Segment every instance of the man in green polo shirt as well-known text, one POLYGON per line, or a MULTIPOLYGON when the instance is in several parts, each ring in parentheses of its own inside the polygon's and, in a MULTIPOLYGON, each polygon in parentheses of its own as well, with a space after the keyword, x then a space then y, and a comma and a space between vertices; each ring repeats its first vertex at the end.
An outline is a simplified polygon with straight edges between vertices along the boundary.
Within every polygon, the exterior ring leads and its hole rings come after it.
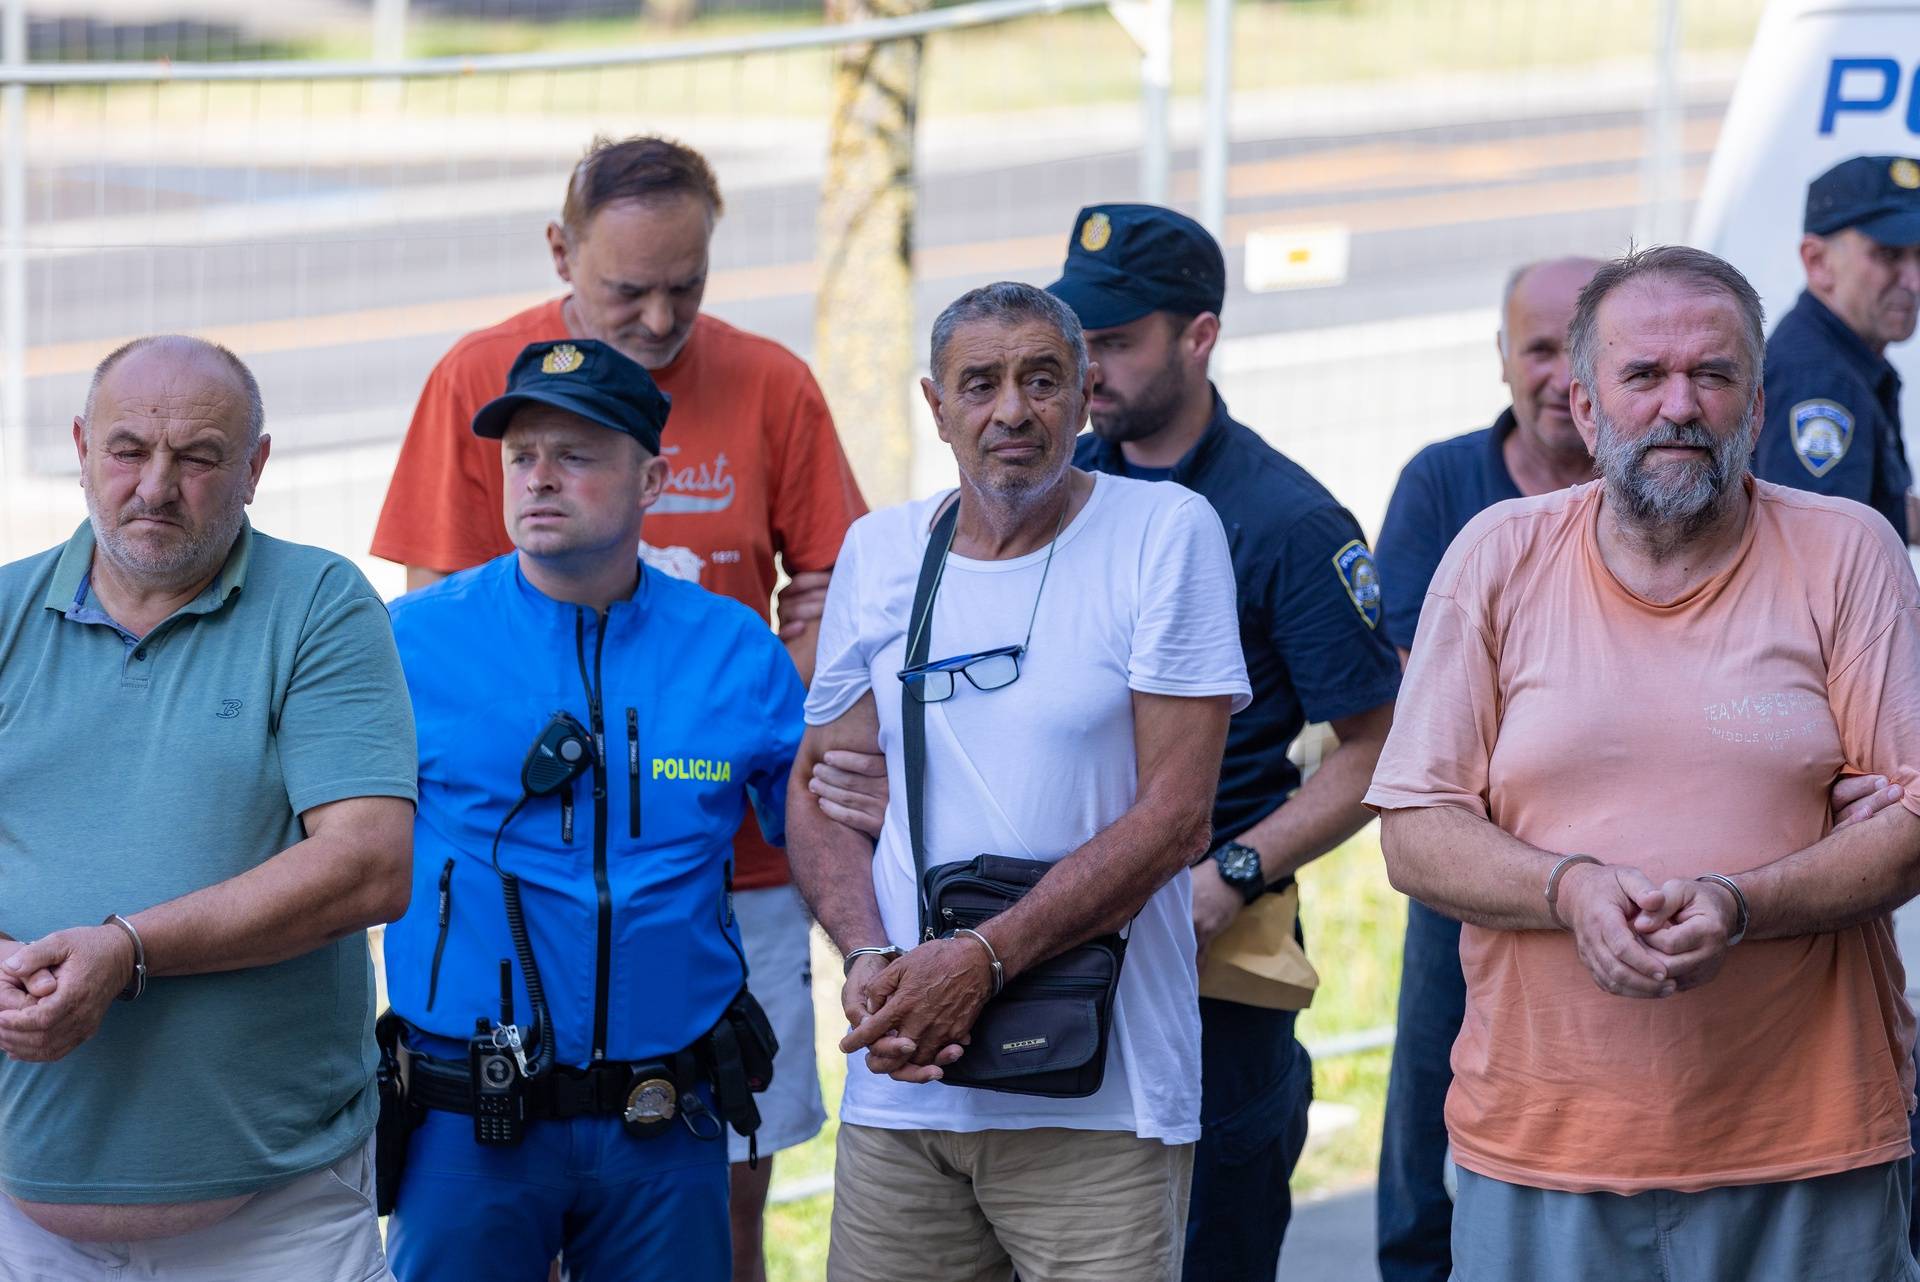
POLYGON ((74 432, 90 519, 64 545, 0 570, 0 1023, 0 1282, 54 1277, 355 1282, 389 1278, 373 1210, 369 1140, 375 1116, 372 978, 364 929, 401 915, 409 896, 415 745, 409 704, 382 602, 346 560, 253 532, 244 516, 269 453, 256 381, 231 352, 197 340, 167 336, 132 342, 101 363, 74 432))

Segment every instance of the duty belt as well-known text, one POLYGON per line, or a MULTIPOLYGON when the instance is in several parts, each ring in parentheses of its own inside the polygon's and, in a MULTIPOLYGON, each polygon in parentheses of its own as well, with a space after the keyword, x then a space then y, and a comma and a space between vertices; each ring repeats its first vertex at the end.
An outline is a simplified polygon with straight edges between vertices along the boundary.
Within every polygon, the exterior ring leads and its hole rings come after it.
MULTIPOLYGON (((528 1120, 564 1120, 584 1116, 620 1116, 626 1110, 633 1087, 642 1079, 643 1068, 650 1077, 664 1066, 676 1091, 686 1093, 704 1078, 693 1050, 682 1050, 649 1065, 607 1061, 585 1070, 559 1064, 528 1080, 526 1101, 528 1120)), ((410 1057, 409 1099, 426 1108, 469 1115, 474 1112, 470 1068, 465 1061, 433 1059, 415 1052, 410 1057)))

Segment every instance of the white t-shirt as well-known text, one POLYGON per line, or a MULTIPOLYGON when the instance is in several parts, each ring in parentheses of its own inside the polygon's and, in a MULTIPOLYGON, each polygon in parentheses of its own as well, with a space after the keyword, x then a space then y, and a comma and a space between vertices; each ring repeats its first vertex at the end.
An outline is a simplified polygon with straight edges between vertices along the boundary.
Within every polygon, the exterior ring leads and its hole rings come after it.
MULTIPOLYGON (((1236 712, 1251 699, 1238 633, 1232 570, 1222 526, 1208 502, 1182 486, 1098 475, 1087 503, 1060 535, 1018 681, 985 693, 958 678, 953 698, 927 707, 926 841, 929 866, 992 853, 1052 861, 1068 855, 1132 808, 1137 782, 1131 691, 1186 697, 1230 695, 1236 712)), ((932 1083, 913 1085, 866 1071, 863 1051, 851 1059, 840 1115, 848 1122, 880 1128, 967 1131, 1053 1127, 1125 1131, 1175 1144, 1199 1136, 1200 1032, 1188 879, 1178 875, 1152 897, 1132 924, 1102 1088, 1085 1099, 1049 1099, 932 1083)), ((849 529, 830 586, 805 715, 810 725, 829 723, 874 689, 891 792, 873 866, 876 896, 890 942, 910 949, 917 937, 917 893, 908 833, 899 683, 918 572, 941 496, 865 515, 849 529)), ((949 556, 933 614, 929 659, 1021 643, 1048 553, 995 562, 949 556)))

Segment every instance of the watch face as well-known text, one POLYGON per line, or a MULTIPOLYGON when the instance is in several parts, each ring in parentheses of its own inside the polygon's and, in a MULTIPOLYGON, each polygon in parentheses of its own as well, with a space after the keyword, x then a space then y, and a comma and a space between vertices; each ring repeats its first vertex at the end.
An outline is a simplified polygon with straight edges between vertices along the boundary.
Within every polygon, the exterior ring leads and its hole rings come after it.
POLYGON ((1236 844, 1230 844, 1221 851, 1221 867, 1225 878, 1236 883, 1243 883, 1258 877, 1260 872, 1260 860, 1257 852, 1248 847, 1236 844))

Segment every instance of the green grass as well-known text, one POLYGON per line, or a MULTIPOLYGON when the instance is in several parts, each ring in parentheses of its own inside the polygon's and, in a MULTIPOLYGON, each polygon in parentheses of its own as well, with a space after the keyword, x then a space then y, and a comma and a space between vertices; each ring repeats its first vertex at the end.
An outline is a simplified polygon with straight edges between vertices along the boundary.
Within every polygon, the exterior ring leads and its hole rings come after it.
MULTIPOLYGON (((1370 826, 1306 870, 1302 876, 1304 925, 1310 954, 1323 980, 1313 1005, 1299 1020, 1298 1034, 1304 1042, 1392 1024, 1396 1013, 1406 901, 1388 885, 1379 849, 1377 823, 1370 826)), ((1359 1114, 1353 1125, 1310 1143, 1293 1180, 1295 1196, 1371 1180, 1376 1170, 1390 1052, 1384 1049, 1315 1063, 1315 1098, 1352 1106, 1359 1114)))
MULTIPOLYGON (((350 115, 439 117, 467 115, 598 116, 612 128, 643 128, 653 119, 823 115, 830 107, 829 52, 814 50, 642 68, 429 79, 409 83, 397 99, 361 83, 124 86, 34 91, 35 126, 50 117, 161 122, 189 127, 222 118, 266 120, 350 115)), ((1659 0, 1452 0, 1243 0, 1235 12, 1234 88, 1239 92, 1531 67, 1562 67, 1650 55, 1659 0)), ((934 35, 926 40, 921 113, 928 118, 1050 107, 1129 109, 1139 96, 1139 50, 1106 11, 1084 10, 934 35)), ((420 56, 626 47, 806 27, 816 20, 794 15, 725 15, 670 28, 611 18, 553 23, 447 21, 416 15, 409 52, 420 56)), ((1764 0, 1699 0, 1685 6, 1684 47, 1691 53, 1738 51, 1750 40, 1764 0)), ((1178 0, 1175 10, 1174 93, 1193 96, 1202 90, 1204 15, 1201 0, 1178 0)), ((368 52, 365 32, 349 28, 292 48, 300 58, 364 58, 368 52)))
MULTIPOLYGON (((1300 1020, 1300 1036, 1307 1041, 1392 1023, 1397 997, 1406 902, 1388 885, 1380 858, 1376 824, 1369 827, 1308 869, 1302 879, 1309 950, 1323 981, 1313 1006, 1300 1020)), ((1371 1180, 1377 1163, 1389 1054, 1384 1050, 1320 1062, 1315 1065, 1316 1098, 1352 1106, 1359 1113, 1355 1124, 1310 1142, 1293 1182, 1295 1196, 1351 1186, 1371 1180)), ((812 1282, 824 1275, 832 1195, 823 1194, 770 1208, 765 1229, 770 1282, 812 1282)), ((837 1007, 837 961, 816 936, 816 1029, 823 1094, 830 1114, 836 1112, 846 1062, 833 1045, 845 1023, 837 1007)), ((831 1170, 836 1122, 830 1119, 822 1134, 809 1143, 781 1154, 775 1169, 775 1188, 831 1170)))

